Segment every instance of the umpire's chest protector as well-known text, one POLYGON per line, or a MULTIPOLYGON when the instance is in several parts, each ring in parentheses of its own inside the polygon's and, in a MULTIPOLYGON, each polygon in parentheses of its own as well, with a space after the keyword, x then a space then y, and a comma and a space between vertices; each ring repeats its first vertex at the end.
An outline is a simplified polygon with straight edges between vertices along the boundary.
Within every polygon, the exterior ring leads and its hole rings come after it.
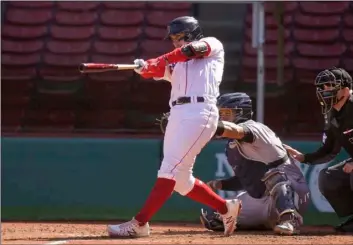
POLYGON ((246 191, 254 198, 260 198, 264 195, 266 188, 264 184, 261 180, 264 175, 269 169, 269 167, 263 163, 252 160, 247 159, 241 155, 239 151, 236 143, 232 141, 229 141, 226 148, 226 153, 228 161, 232 168, 235 174, 239 179, 245 191, 246 191))

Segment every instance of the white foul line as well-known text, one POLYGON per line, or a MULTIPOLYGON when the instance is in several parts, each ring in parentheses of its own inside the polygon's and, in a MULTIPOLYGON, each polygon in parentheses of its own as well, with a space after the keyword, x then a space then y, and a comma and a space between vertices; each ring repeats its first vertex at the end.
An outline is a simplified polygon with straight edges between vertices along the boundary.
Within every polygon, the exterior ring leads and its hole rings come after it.
POLYGON ((56 241, 47 243, 44 245, 53 245, 64 244, 68 242, 67 240, 62 240, 60 241, 56 241))

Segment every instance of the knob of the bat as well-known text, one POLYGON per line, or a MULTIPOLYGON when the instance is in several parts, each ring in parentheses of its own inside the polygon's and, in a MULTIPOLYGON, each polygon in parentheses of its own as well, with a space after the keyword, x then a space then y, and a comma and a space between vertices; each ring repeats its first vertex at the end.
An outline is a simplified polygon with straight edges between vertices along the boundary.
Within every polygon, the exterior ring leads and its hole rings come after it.
POLYGON ((85 63, 81 63, 78 68, 79 72, 84 73, 86 69, 86 64, 85 63))

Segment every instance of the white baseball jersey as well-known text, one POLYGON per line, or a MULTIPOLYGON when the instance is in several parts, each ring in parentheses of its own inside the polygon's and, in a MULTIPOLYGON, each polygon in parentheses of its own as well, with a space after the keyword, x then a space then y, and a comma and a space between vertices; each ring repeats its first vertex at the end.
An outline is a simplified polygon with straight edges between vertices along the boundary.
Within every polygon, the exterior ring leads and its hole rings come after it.
POLYGON ((170 100, 169 102, 170 106, 173 101, 180 97, 187 96, 203 96, 208 101, 216 103, 216 99, 219 95, 219 86, 222 80, 224 65, 224 49, 222 43, 214 37, 206 37, 199 40, 200 41, 205 41, 209 46, 211 50, 207 57, 196 59, 192 59, 186 62, 179 62, 175 64, 170 64, 166 67, 164 77, 160 78, 153 78, 157 81, 162 79, 171 82, 172 87, 170 100))

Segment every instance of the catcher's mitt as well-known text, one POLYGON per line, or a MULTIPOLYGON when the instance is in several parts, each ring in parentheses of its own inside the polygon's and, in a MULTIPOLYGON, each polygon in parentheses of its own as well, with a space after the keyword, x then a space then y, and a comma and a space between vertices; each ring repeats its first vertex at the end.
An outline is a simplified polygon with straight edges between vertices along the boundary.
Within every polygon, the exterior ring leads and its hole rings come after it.
POLYGON ((168 123, 168 119, 169 119, 170 114, 169 112, 167 113, 162 113, 164 114, 160 117, 162 118, 157 118, 156 121, 156 125, 158 125, 159 126, 162 133, 164 134, 168 123))

